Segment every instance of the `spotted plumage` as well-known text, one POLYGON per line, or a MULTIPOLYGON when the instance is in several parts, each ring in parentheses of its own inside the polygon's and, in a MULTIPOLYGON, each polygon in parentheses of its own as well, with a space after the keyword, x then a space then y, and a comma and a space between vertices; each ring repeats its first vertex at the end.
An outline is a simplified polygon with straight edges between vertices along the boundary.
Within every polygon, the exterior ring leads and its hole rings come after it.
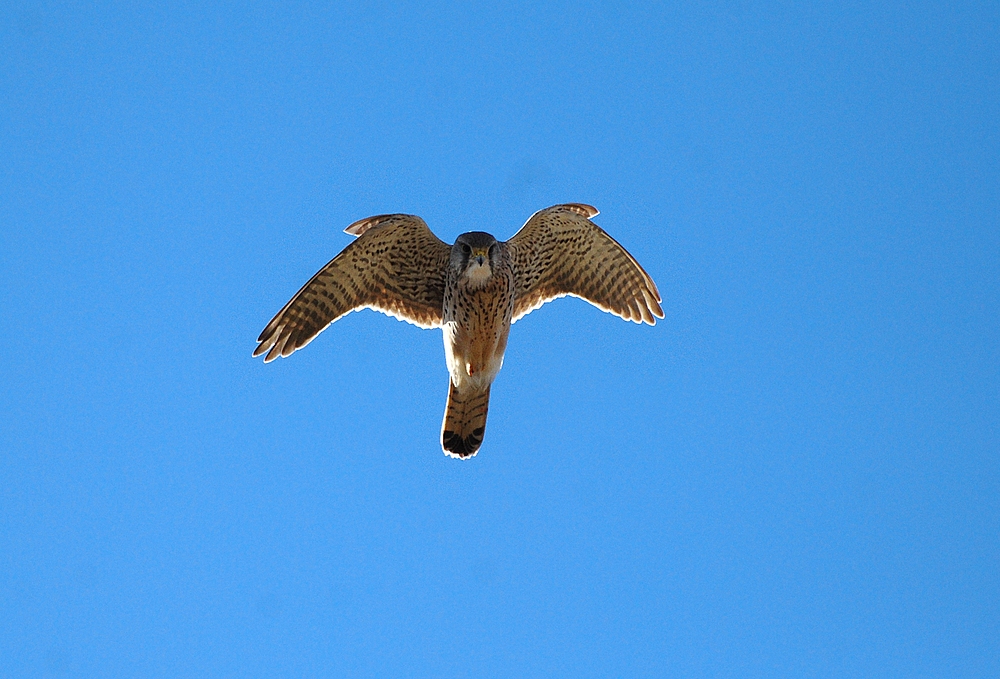
POLYGON ((442 448, 452 457, 467 458, 476 454, 484 437, 491 385, 501 367, 511 324, 547 301, 570 294, 625 319, 653 325, 663 314, 656 285, 633 257, 591 220, 599 211, 584 204, 563 204, 536 212, 510 240, 502 243, 483 231, 462 234, 451 247, 435 237, 421 218, 402 214, 376 216, 351 224, 345 231, 359 237, 318 272, 276 315, 260 334, 254 356, 265 354, 265 362, 287 356, 307 344, 331 323, 354 309, 371 308, 425 328, 442 327, 450 382, 442 432, 442 448))

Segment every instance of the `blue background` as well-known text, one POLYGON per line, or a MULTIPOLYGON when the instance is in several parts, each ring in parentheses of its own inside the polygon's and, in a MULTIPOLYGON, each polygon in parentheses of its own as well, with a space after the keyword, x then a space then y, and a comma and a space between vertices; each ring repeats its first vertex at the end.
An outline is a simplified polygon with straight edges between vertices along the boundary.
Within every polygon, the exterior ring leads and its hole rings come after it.
POLYGON ((0 674, 7 676, 135 676, 994 677, 1000 674, 1000 466, 998 462, 1000 9, 996 3, 758 3, 439 5, 232 4, 5 3, 0 24, 0 295, 5 349, 0 371, 0 674), (448 382, 440 336, 368 311, 349 315, 292 358, 266 365, 249 357, 259 330, 304 281, 351 240, 341 229, 361 216, 396 211, 420 214, 444 240, 480 228, 507 239, 535 209, 570 200, 597 205, 598 219, 650 272, 663 294, 666 319, 654 328, 629 325, 576 299, 551 303, 514 326, 481 454, 468 463, 445 458, 437 442, 448 382))

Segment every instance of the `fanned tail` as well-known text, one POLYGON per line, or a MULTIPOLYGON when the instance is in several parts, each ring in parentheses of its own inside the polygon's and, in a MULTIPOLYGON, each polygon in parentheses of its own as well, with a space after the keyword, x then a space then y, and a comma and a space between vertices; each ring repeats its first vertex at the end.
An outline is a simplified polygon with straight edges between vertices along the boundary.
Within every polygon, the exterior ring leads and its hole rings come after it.
POLYGON ((483 440, 487 416, 490 393, 489 385, 484 391, 460 393, 449 379, 449 391, 442 429, 442 446, 446 455, 463 459, 468 459, 476 454, 483 440))

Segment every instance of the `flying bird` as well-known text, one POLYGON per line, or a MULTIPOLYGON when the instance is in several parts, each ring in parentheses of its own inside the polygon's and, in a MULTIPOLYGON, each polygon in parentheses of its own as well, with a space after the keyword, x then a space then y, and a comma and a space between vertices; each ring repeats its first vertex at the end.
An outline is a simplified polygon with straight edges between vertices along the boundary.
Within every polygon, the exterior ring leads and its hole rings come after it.
POLYGON ((536 212, 510 240, 502 243, 487 233, 475 231, 462 234, 451 247, 437 238, 420 217, 404 214, 380 215, 357 221, 344 230, 358 238, 313 276, 272 319, 258 337, 254 358, 265 353, 264 363, 289 355, 311 342, 325 327, 353 310, 370 308, 424 328, 442 328, 450 382, 441 435, 442 448, 448 456, 466 459, 477 454, 484 437, 491 386, 502 364, 511 324, 548 301, 568 295, 579 297, 603 310, 635 322, 655 325, 655 318, 664 318, 658 288, 636 260, 619 244, 590 219, 599 213, 593 206, 573 203, 553 206, 536 212))

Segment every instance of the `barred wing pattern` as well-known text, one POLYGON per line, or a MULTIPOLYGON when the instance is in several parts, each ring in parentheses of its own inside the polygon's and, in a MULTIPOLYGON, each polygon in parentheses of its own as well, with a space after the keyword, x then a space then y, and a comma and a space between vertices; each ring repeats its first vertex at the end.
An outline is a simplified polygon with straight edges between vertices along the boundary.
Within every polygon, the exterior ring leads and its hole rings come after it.
POLYGON ((579 297, 603 310, 635 322, 655 325, 655 317, 664 318, 660 305, 661 297, 652 279, 629 253, 590 219, 598 214, 598 209, 582 204, 564 204, 537 211, 506 244, 512 255, 516 284, 513 318, 514 322, 552 299, 568 295, 579 297))
POLYGON ((371 308, 425 328, 441 327, 446 270, 451 248, 435 236, 421 218, 412 215, 394 214, 371 217, 354 223, 345 230, 359 237, 311 278, 267 325, 261 333, 253 357, 266 353, 265 362, 284 357, 305 346, 332 322, 355 309, 371 308))

